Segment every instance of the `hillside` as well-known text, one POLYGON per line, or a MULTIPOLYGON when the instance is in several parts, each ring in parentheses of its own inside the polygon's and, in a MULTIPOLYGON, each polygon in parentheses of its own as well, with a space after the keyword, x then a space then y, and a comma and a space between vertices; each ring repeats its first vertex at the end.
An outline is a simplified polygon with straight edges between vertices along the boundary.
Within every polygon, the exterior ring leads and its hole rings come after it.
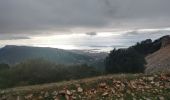
POLYGON ((146 57, 147 63, 146 73, 150 73, 160 71, 166 71, 170 69, 170 45, 168 46, 167 46, 150 55, 146 57))
POLYGON ((33 59, 41 58, 58 63, 59 64, 77 64, 90 62, 93 58, 86 55, 79 54, 60 49, 52 48, 35 47, 19 46, 12 45, 8 45, 0 49, 0 62, 2 62, 10 64, 15 64, 24 61, 24 60, 33 59))
POLYGON ((119 74, 115 75, 110 75, 91 78, 79 80, 62 82, 58 83, 54 83, 41 85, 37 85, 24 87, 20 87, 3 90, 0 91, 0 100, 140 100, 169 100, 170 98, 170 76, 169 74, 159 75, 152 75, 132 74, 119 74))
POLYGON ((162 43, 161 48, 157 51, 147 56, 146 59, 147 63, 146 68, 146 73, 160 72, 164 71, 168 71, 170 68, 170 36, 168 36, 163 38, 162 39, 162 43))

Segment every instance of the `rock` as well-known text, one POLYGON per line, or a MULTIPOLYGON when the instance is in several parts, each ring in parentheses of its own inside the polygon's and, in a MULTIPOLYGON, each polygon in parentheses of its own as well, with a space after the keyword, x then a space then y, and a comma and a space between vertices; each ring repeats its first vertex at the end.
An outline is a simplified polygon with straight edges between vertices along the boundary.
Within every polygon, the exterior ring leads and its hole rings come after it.
POLYGON ((127 90, 126 93, 131 94, 131 91, 129 90, 127 90))
POLYGON ((49 93, 47 92, 46 91, 44 97, 47 98, 45 97, 49 97, 49 93))
POLYGON ((162 45, 161 43, 161 46, 162 48, 165 47, 170 44, 170 36, 168 35, 161 38, 162 45))
POLYGON ((159 100, 165 100, 165 98, 163 97, 159 97, 159 100))
POLYGON ((152 99, 144 97, 146 98, 143 99, 148 100, 152 100, 152 99))
POLYGON ((167 81, 170 82, 170 77, 167 77, 167 81))
POLYGON ((72 96, 72 99, 75 100, 78 98, 76 96, 72 96))
POLYGON ((2 95, 2 98, 1 96, 0 100, 3 99, 1 100, 6 100, 7 99, 6 95, 2 95))
POLYGON ((80 87, 78 87, 77 90, 80 94, 81 93, 83 92, 83 89, 80 87))
POLYGON ((155 82, 153 81, 149 82, 152 84, 155 84, 155 82))
POLYGON ((170 89, 170 83, 165 83, 165 88, 166 88, 170 89))
POLYGON ((68 96, 72 95, 71 91, 67 90, 66 89, 66 93, 68 96))
POLYGON ((101 88, 105 88, 106 87, 106 83, 100 83, 99 86, 101 88))
POLYGON ((154 77, 148 77, 148 81, 153 81, 154 79, 154 77))
POLYGON ((156 81, 155 86, 159 87, 160 85, 158 81, 157 83, 156 81))
POLYGON ((133 100, 138 100, 135 98, 133 98, 133 100))
POLYGON ((43 91, 41 91, 40 94, 42 95, 46 92, 43 91))
POLYGON ((122 97, 118 100, 124 100, 124 98, 122 97))
MULTIPOLYGON (((22 96, 17 96, 16 100, 24 100, 24 97, 22 96)), ((8 99, 7 98, 7 100, 8 100, 8 99)))
POLYGON ((53 91, 52 94, 53 96, 57 96, 58 94, 58 92, 57 91, 53 91))
POLYGON ((97 90, 96 92, 96 89, 92 89, 89 91, 93 94, 96 94, 97 90))
POLYGON ((72 93, 76 93, 76 90, 71 90, 72 93))
POLYGON ((57 93, 60 95, 65 95, 65 90, 61 90, 57 93))
POLYGON ((134 81, 130 81, 130 84, 132 88, 136 89, 137 88, 135 82, 134 81))
POLYGON ((111 90, 114 95, 116 93, 115 89, 112 88, 111 90))
POLYGON ((54 100, 59 100, 59 98, 55 98, 54 100))
POLYGON ((1 91, 0 94, 5 94, 5 91, 1 91))
POLYGON ((105 92, 101 95, 104 96, 108 96, 109 93, 107 92, 105 92))
POLYGON ((65 99, 67 100, 71 100, 70 96, 66 95, 65 94, 65 99))
POLYGON ((34 94, 27 94, 29 95, 25 96, 25 99, 32 99, 33 95, 34 94))
POLYGON ((79 87, 80 87, 80 84, 77 84, 74 86, 79 87))
POLYGON ((42 100, 44 98, 42 96, 38 96, 38 99, 42 100))

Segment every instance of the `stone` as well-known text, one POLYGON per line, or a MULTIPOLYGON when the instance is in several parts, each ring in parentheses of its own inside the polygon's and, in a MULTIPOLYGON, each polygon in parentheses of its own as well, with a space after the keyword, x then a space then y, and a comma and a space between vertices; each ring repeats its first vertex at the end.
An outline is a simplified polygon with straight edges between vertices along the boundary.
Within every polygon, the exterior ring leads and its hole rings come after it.
POLYGON ((49 95, 48 91, 47 93, 46 91, 44 97, 48 97, 49 95))
POLYGON ((107 92, 105 92, 101 95, 104 96, 108 96, 109 93, 107 92))
POLYGON ((2 90, 0 93, 1 94, 5 94, 5 91, 2 90))
POLYGON ((115 89, 112 88, 111 90, 114 95, 116 93, 115 89))
POLYGON ((159 100, 165 100, 165 98, 163 97, 159 97, 159 100))
POLYGON ((58 92, 57 91, 53 91, 52 94, 53 96, 57 96, 58 94, 58 92))
POLYGON ((66 94, 70 96, 71 95, 72 95, 71 91, 67 90, 66 89, 66 94))
POLYGON ((158 81, 157 83, 156 81, 155 86, 159 87, 160 85, 158 81))
POLYGON ((34 94, 27 94, 29 95, 25 96, 25 99, 32 99, 33 95, 34 94))
POLYGON ((78 87, 77 90, 80 94, 81 93, 83 92, 83 89, 80 87, 78 87))
POLYGON ((40 100, 44 98, 42 96, 38 96, 38 100, 39 98, 40 100))
POLYGON ((106 87, 106 83, 100 83, 99 86, 101 88, 105 88, 106 87))
POLYGON ((65 90, 61 90, 57 93, 60 95, 65 95, 65 90))
POLYGON ((65 99, 68 100, 72 99, 69 97, 71 96, 66 95, 65 94, 65 99))
POLYGON ((153 81, 154 79, 154 77, 148 77, 149 82, 150 81, 153 81))
POLYGON ((71 90, 72 93, 76 93, 76 90, 71 90))
POLYGON ((1 99, 0 100, 3 99, 1 100, 6 100, 7 99, 6 95, 2 95, 1 99))

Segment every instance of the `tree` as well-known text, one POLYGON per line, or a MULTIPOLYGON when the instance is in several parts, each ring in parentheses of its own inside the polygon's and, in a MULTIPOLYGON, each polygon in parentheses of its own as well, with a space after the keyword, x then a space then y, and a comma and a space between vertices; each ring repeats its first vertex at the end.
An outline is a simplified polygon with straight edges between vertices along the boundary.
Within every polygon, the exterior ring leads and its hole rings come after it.
POLYGON ((9 65, 4 63, 0 63, 0 71, 7 69, 9 69, 9 65))
POLYGON ((115 49, 112 51, 111 52, 105 60, 105 68, 108 73, 139 73, 144 72, 145 67, 144 66, 145 62, 146 63, 143 55, 139 54, 136 50, 132 48, 127 48, 129 49, 119 49, 117 50, 115 49))

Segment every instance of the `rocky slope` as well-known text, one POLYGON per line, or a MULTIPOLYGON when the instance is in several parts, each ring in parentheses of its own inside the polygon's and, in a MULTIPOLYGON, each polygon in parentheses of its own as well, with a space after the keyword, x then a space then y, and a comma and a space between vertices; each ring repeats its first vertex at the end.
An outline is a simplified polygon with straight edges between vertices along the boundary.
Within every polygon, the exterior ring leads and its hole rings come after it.
POLYGON ((121 74, 123 75, 112 75, 97 77, 86 79, 79 80, 75 81, 71 81, 58 83, 54 83, 41 85, 22 87, 15 88, 11 89, 3 90, 0 91, 0 100, 169 100, 170 98, 170 74, 158 75, 127 75, 121 74))
POLYGON ((146 68, 146 73, 160 72, 169 71, 170 71, 170 36, 165 36, 167 37, 163 37, 161 41, 162 43, 161 48, 157 51, 152 54, 148 55, 146 58, 147 63, 146 68))

